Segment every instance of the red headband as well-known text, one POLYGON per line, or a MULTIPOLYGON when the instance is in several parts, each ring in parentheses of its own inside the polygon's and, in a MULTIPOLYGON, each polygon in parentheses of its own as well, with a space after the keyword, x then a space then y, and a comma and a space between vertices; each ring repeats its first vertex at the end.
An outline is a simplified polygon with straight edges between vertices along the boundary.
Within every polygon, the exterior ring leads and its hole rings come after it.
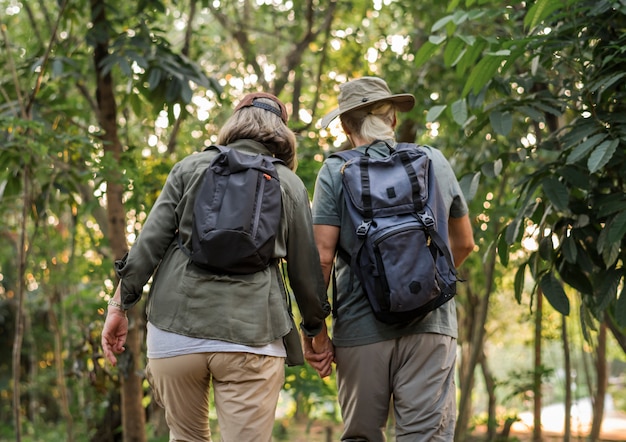
POLYGON ((287 125, 288 116, 287 111, 283 103, 275 96, 269 93, 257 92, 248 94, 241 100, 234 110, 235 111, 245 107, 257 107, 271 112, 278 116, 287 125), (266 98, 271 100, 279 106, 280 110, 268 104, 254 101, 259 98, 266 98))

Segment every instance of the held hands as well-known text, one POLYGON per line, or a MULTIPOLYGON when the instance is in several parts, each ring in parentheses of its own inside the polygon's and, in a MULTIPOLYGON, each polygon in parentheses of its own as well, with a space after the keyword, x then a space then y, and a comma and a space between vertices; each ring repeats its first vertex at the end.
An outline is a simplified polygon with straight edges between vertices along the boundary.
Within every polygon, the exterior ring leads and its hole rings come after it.
POLYGON ((105 357, 114 367, 117 362, 116 354, 120 354, 125 350, 124 345, 127 337, 128 329, 128 319, 123 311, 117 308, 109 308, 102 332, 101 343, 105 357))
POLYGON ((307 361, 318 373, 323 378, 328 376, 332 373, 332 368, 331 364, 334 359, 334 347, 325 327, 319 334, 312 338, 308 337, 302 332, 302 339, 304 356, 307 361))

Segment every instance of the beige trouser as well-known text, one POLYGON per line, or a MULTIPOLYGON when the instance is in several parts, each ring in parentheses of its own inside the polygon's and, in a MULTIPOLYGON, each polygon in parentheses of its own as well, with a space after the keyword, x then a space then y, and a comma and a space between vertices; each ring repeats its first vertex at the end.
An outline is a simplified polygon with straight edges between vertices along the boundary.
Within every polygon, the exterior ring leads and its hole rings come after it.
POLYGON ((390 402, 393 398, 396 440, 404 442, 452 442, 456 417, 456 394, 454 381, 456 352, 456 340, 448 336, 433 334, 416 334, 372 344, 353 347, 336 347, 338 397, 344 422, 342 441, 357 441, 380 442, 385 441, 385 430, 389 413, 390 402))
POLYGON ((213 384, 215 404, 222 442, 271 441, 277 401, 284 381, 284 358, 257 355, 248 353, 197 353, 175 357, 149 360, 146 369, 147 378, 153 390, 155 401, 165 409, 166 421, 170 430, 170 441, 201 442, 211 441, 209 422, 209 396, 210 384, 213 384))

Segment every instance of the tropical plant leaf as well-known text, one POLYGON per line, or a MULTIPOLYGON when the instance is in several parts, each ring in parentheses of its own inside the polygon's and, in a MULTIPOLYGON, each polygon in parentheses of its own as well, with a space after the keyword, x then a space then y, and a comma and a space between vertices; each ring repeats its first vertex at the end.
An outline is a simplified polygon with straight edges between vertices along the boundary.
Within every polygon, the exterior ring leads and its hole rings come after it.
POLYGON ((534 28, 544 20, 552 13, 562 7, 562 2, 558 0, 537 0, 531 7, 524 19, 524 24, 525 28, 531 30, 534 28))
POLYGON ((514 286, 515 298, 519 305, 521 303, 521 298, 523 293, 525 278, 526 269, 527 263, 523 263, 518 269, 515 275, 514 282, 514 286))
POLYGON ((505 58, 501 56, 491 55, 485 55, 478 63, 471 72, 462 92, 462 96, 466 96, 471 92, 477 94, 495 75, 501 63, 505 58))
POLYGON ((416 54, 414 63, 415 67, 419 67, 423 66, 426 62, 430 60, 431 58, 440 47, 438 44, 435 44, 429 40, 424 43, 420 48, 416 54))
POLYGON ((444 59, 444 64, 449 67, 452 67, 456 65, 466 51, 466 42, 460 38, 455 36, 449 40, 445 47, 443 55, 444 59))
POLYGON ((618 213, 608 224, 607 228, 607 241, 610 243, 620 243, 626 233, 626 211, 618 213))
POLYGON ((494 111, 489 114, 489 118, 490 122, 496 133, 503 136, 507 136, 511 132, 513 124, 512 114, 509 112, 494 111))
POLYGON ((447 105, 436 105, 429 109, 429 110, 426 117, 426 121, 429 122, 433 122, 437 120, 437 119, 445 109, 446 109, 447 105))
POLYGON ((587 162, 588 168, 591 173, 594 173, 601 169, 610 161, 614 154, 619 143, 618 138, 613 140, 607 140, 598 145, 591 154, 587 162))
POLYGON ((620 294, 616 302, 615 312, 615 316, 616 322, 620 327, 626 327, 626 284, 622 289, 620 294))
POLYGON ((464 175, 459 181, 460 187, 467 202, 472 201, 476 194, 480 182, 481 172, 476 172, 476 173, 464 175))
POLYGON ((565 316, 569 316, 570 306, 569 300, 559 280, 555 277, 553 273, 549 272, 549 273, 544 274, 540 281, 540 286, 543 293, 554 308, 560 313, 565 316))
POLYGON ((559 211, 564 211, 568 209, 569 199, 569 190, 561 181, 553 177, 543 179, 542 184, 543 190, 546 195, 554 207, 555 206, 559 211))
POLYGON ((562 242, 562 249, 563 255, 566 261, 571 264, 575 264, 578 252, 576 242, 572 236, 566 236, 562 242))
POLYGON ((454 120, 458 125, 462 126, 466 123, 468 116, 467 101, 463 98, 462 98, 452 103, 451 108, 452 116, 454 120))
POLYGON ((611 268, 602 275, 601 283, 596 294, 597 298, 597 304, 599 311, 604 311, 617 297, 618 288, 623 276, 623 269, 611 268))
POLYGON ((567 158, 566 163, 568 164, 572 164, 578 161, 587 155, 590 151, 607 137, 607 134, 601 133, 592 136, 586 139, 575 147, 570 153, 567 158))

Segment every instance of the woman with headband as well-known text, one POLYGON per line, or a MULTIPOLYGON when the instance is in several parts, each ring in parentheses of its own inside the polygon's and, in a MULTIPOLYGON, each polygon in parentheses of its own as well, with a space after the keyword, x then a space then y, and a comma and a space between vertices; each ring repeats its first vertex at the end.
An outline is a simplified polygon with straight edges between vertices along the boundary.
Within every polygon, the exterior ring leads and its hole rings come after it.
MULTIPOLYGON (((154 276, 147 302, 147 358, 146 375, 153 391, 153 399, 164 407, 171 441, 210 441, 209 414, 209 392, 212 385, 222 441, 271 441, 276 405, 284 380, 284 364, 303 364, 301 344, 291 318, 279 267, 275 264, 252 274, 238 275, 214 273, 194 266, 183 248, 191 248, 194 197, 207 167, 218 153, 214 148, 184 158, 174 166, 136 241, 125 258, 115 264, 120 282, 109 304, 102 335, 103 354, 114 365, 117 355, 123 351, 128 327, 126 312, 140 300, 144 285, 154 276)), ((245 154, 272 156, 283 161, 276 165, 281 187, 282 214, 273 252, 274 261, 286 260, 289 280, 302 316, 301 332, 309 353, 314 347, 319 353, 309 359, 314 367, 325 367, 332 356, 332 345, 323 323, 330 310, 313 235, 309 200, 306 188, 294 172, 296 167, 295 136, 287 126, 287 112, 283 102, 269 93, 252 93, 244 97, 219 132, 217 143, 245 154)))

